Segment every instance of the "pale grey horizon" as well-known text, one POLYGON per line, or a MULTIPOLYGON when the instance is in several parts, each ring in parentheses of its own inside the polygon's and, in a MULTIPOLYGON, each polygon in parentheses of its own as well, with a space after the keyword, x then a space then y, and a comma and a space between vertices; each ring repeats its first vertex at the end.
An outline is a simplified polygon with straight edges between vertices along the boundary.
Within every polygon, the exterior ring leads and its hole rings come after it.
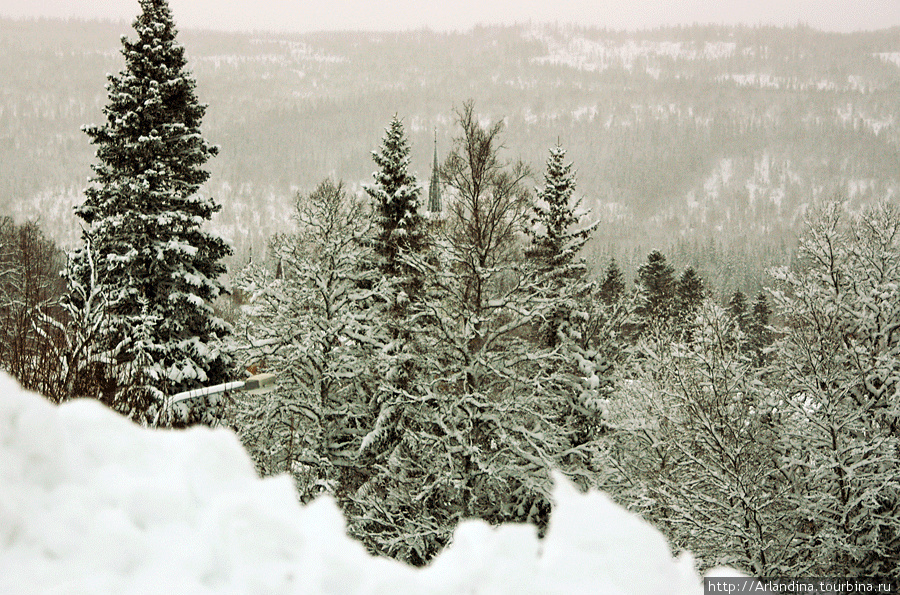
MULTIPOLYGON (((415 0, 257 0, 253 3, 224 0, 169 0, 179 28, 243 31, 261 30, 299 32, 330 30, 403 30, 425 28, 441 31, 468 29, 478 24, 508 24, 526 22, 554 22, 622 29, 643 29, 669 25, 688 25, 696 23, 767 25, 787 26, 804 24, 820 30, 843 32, 879 29, 900 26, 900 0, 647 0, 626 2, 610 0, 462 0, 436 5, 415 0)), ((138 0, 31 0, 0 0, 0 16, 19 18, 47 17, 114 20, 129 23, 140 12, 138 0)))

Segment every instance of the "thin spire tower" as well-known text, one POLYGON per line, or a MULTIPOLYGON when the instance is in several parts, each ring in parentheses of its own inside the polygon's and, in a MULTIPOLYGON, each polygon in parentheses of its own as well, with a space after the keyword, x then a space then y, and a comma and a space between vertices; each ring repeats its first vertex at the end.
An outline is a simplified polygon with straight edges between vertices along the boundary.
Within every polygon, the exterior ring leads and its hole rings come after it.
POLYGON ((435 127, 434 138, 434 152, 432 170, 429 191, 428 211, 431 217, 439 217, 442 210, 441 197, 439 179, 439 168, 437 148, 437 142, 436 129, 435 127))

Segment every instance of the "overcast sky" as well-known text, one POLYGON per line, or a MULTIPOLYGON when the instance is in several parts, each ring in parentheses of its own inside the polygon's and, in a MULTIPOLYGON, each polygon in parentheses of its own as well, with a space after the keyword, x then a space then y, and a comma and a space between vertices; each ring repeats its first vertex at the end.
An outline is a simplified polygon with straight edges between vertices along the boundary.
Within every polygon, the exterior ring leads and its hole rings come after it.
MULTIPOLYGON (((210 0, 169 0, 180 29, 201 28, 227 30, 283 30, 298 31, 347 29, 390 30, 426 27, 437 30, 466 29, 478 23, 510 23, 528 21, 558 21, 629 29, 654 27, 663 24, 688 24, 696 22, 794 25, 800 21, 819 29, 842 31, 881 28, 900 25, 900 0, 445 0, 440 7, 432 0, 210 0)), ((138 0, 0 0, 0 15, 21 17, 42 16, 97 18, 131 21, 139 10, 138 0)))

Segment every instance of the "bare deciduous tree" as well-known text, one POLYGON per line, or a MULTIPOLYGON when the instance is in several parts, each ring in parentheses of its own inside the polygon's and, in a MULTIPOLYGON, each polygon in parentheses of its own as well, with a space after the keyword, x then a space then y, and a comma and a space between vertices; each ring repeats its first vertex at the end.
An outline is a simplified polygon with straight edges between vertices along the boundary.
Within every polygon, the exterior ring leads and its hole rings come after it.
POLYGON ((509 262, 519 249, 517 243, 530 203, 530 195, 524 184, 525 179, 531 175, 528 167, 522 162, 506 163, 500 159, 502 122, 482 126, 474 110, 474 102, 468 101, 456 113, 463 134, 454 140, 454 145, 441 170, 441 179, 451 190, 450 215, 445 233, 454 249, 454 266, 466 281, 466 301, 477 311, 482 308, 487 297, 487 286, 491 276, 485 274, 486 270, 509 262))
POLYGON ((51 241, 44 236, 37 224, 32 221, 18 226, 8 217, 0 220, 0 364, 26 388, 48 394, 54 384, 54 378, 58 371, 52 360, 52 350, 63 340, 60 333, 42 334, 34 327, 39 313, 61 314, 58 301, 64 287, 58 271, 62 268, 62 254, 51 241))

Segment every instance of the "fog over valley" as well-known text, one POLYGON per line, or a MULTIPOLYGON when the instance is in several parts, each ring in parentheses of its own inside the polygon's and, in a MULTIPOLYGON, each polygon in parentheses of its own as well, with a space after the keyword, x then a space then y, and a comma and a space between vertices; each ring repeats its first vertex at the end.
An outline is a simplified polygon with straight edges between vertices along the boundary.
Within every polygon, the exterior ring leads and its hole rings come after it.
MULTIPOLYGON (((455 133, 453 110, 470 98, 485 119, 504 119, 506 158, 521 158, 538 171, 549 147, 561 142, 577 170, 577 192, 603 223, 591 247, 599 260, 615 255, 630 268, 652 247, 668 248, 682 242, 682 259, 691 260, 691 244, 723 243, 726 250, 774 250, 762 259, 783 259, 805 209, 818 201, 844 197, 856 204, 897 191, 900 52, 897 30, 844 34, 825 33, 806 28, 696 26, 627 33, 582 28, 535 26, 478 27, 465 33, 336 33, 265 35, 184 31, 182 37, 202 102, 209 104, 203 131, 222 151, 209 165, 212 175, 203 190, 224 206, 213 224, 234 244, 238 260, 265 253, 266 238, 290 225, 287 213, 296 190, 307 191, 326 175, 341 179, 354 191, 371 176, 371 155, 388 120, 396 113, 406 125, 412 149, 412 169, 427 188, 436 134, 439 157, 444 158, 455 133)), ((70 246, 80 233, 71 212, 87 182, 93 151, 80 127, 102 121, 104 75, 122 69, 117 24, 4 20, 0 22, 0 69, 7 84, 0 98, 0 208, 20 219, 39 217, 57 242, 70 246)))

